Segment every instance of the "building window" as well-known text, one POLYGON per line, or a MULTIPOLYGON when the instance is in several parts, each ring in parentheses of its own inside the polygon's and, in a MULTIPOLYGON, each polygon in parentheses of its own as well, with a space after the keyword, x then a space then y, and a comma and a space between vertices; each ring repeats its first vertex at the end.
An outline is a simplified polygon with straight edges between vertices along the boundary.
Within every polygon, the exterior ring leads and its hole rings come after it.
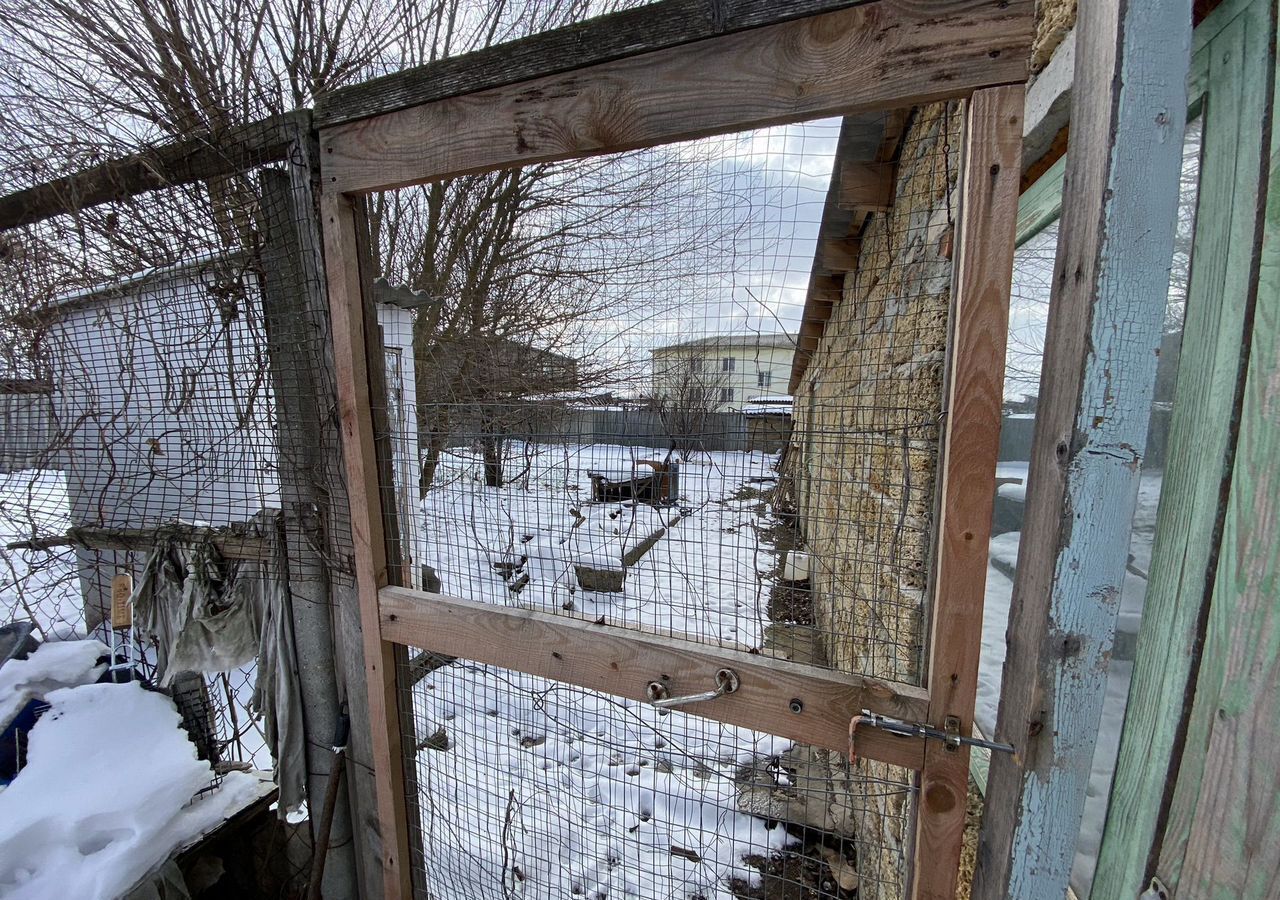
POLYGON ((771 383, 771 371, 760 371, 757 375, 757 387, 768 389, 771 383))
POLYGON ((725 387, 720 389, 720 403, 731 403, 734 399, 734 388, 725 387))
POLYGON ((724 372, 733 372, 735 369, 735 359, 732 357, 723 357, 721 363, 721 370, 724 372))

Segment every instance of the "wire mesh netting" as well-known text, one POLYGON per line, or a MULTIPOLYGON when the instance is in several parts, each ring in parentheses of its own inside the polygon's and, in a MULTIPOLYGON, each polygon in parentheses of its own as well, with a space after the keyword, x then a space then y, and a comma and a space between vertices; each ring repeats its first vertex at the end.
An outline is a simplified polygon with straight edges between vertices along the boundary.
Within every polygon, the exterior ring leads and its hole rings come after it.
POLYGON ((912 135, 899 151, 913 168, 894 201, 901 214, 877 217, 868 230, 850 304, 810 283, 841 122, 829 121, 495 175, 401 191, 375 202, 373 233, 385 266, 374 290, 388 350, 390 461, 396 477, 408 583, 435 585, 445 593, 669 633, 712 644, 788 656, 811 650, 808 661, 896 681, 920 678, 920 630, 951 266, 937 246, 950 227, 948 157, 936 137, 954 115, 912 135), (855 666, 847 644, 878 629, 812 611, 811 585, 856 577, 890 650, 855 666), (422 218, 472 216, 477 260, 449 245, 402 262, 401 247, 422 218), (797 360, 797 335, 808 296, 841 309, 828 330, 829 349, 803 364, 797 360), (525 197, 516 230, 501 222, 509 193, 525 197))
MULTIPOLYGON (((303 804, 306 774, 292 628, 329 615, 328 585, 351 581, 345 503, 338 517, 306 501, 342 482, 337 443, 328 457, 318 428, 304 440, 281 423, 280 410, 291 409, 293 427, 321 420, 297 412, 325 386, 306 357, 324 358, 328 329, 279 296, 279 283, 324 295, 317 270, 303 271, 300 253, 272 244, 271 227, 299 214, 288 171, 302 164, 270 149, 235 157, 241 172, 212 181, 165 189, 47 219, 3 234, 0 287, 3 292, 4 376, 0 396, 6 428, 0 442, 0 621, 28 622, 42 643, 95 637, 107 647, 108 681, 136 680, 169 693, 199 757, 212 765, 211 795, 231 770, 277 771, 283 809, 303 804)), ((296 889, 306 871, 305 851, 285 854, 296 889)), ((261 146, 276 147, 292 136, 283 126, 261 146)))
MULTIPOLYGON (((495 667, 459 661, 432 668, 415 649, 400 676, 410 687, 404 717, 415 727, 414 753, 407 759, 422 798, 422 854, 414 862, 433 897, 569 897, 802 898, 872 896, 901 892, 903 858, 886 854, 877 836, 884 823, 874 798, 906 798, 911 788, 905 780, 876 780, 851 770, 846 756, 713 721, 495 667)), ((888 823, 901 834, 910 831, 910 807, 903 804, 888 823)))
MULTIPOLYGON (((922 684, 926 581, 945 350, 960 106, 938 105, 903 113, 857 116, 475 176, 369 197, 368 222, 377 276, 368 295, 386 352, 374 364, 386 395, 375 411, 398 579, 412 586, 900 682, 922 684)), ((0 67, 35 73, 5 85, 25 106, 6 126, 6 192, 155 138, 198 136, 217 176, 94 205, 79 204, 82 183, 64 185, 72 211, 3 234, 0 252, 4 339, 0 502, 3 617, 30 620, 44 640, 98 635, 122 670, 170 687, 199 753, 222 766, 276 767, 284 809, 325 787, 341 683, 364 702, 335 618, 354 606, 352 554, 316 219, 304 183, 316 174, 307 142, 262 132, 247 150, 236 127, 354 81, 636 4, 534 0, 523 4, 355 4, 333 15, 278 5, 173 5, 166 23, 123 7, 64 22, 29 7, 0 67), (138 620, 113 614, 112 591, 130 575, 138 620), (87 61, 81 74, 43 54, 50 35, 87 61)), ((415 650, 401 675, 421 886, 438 896, 893 897, 904 891, 915 791, 908 772, 740 729, 462 660, 436 664, 415 650)), ((371 791, 367 734, 354 734, 349 766, 358 793, 371 791)), ((351 829, 338 817, 330 854, 351 853, 351 829)))
MULTIPOLYGON (((377 278, 371 289, 388 354, 381 454, 397 490, 393 521, 402 583, 472 601, 531 610, 910 684, 923 681, 925 603, 950 296, 950 252, 963 106, 955 105, 766 129, 630 153, 484 174, 373 196, 369 208, 377 278), (459 222, 442 240, 423 243, 427 222, 459 222), (862 178, 864 192, 840 192, 862 178)), ((416 872, 433 896, 895 897, 905 889, 915 809, 911 773, 783 739, 513 671, 411 649, 400 679, 411 786, 422 826, 416 872)))

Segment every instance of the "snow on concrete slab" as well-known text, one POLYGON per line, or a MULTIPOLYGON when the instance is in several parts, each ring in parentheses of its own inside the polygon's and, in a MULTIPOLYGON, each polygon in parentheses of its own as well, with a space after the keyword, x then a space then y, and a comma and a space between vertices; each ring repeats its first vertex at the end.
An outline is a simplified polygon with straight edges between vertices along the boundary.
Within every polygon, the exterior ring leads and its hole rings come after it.
POLYGON ((261 781, 246 773, 228 773, 220 787, 193 800, 193 796, 211 783, 210 764, 198 759, 170 699, 132 683, 87 685, 53 691, 46 698, 51 705, 30 734, 27 765, 8 788, 0 792, 0 895, 8 900, 44 900, 51 897, 110 898, 122 895, 142 876, 182 846, 261 795, 261 781))
POLYGON ((762 453, 704 452, 680 463, 680 500, 675 508, 656 508, 642 504, 592 503, 588 473, 623 468, 652 450, 618 445, 539 445, 530 450, 528 475, 499 488, 486 487, 479 475, 482 463, 477 454, 455 451, 442 458, 434 484, 423 502, 420 557, 437 571, 444 593, 473 600, 571 615, 748 650, 760 648, 767 623, 767 586, 761 578, 776 566, 773 550, 758 537, 760 493, 743 494, 771 476, 774 456, 762 453), (574 573, 574 563, 620 561, 625 550, 660 527, 668 528, 662 539, 627 571, 622 592, 582 592, 574 573), (492 562, 515 555, 526 557, 529 582, 516 594, 492 562))
POLYGON ((996 471, 997 491, 999 496, 1025 503, 1029 469, 1029 463, 1024 461, 1002 461, 997 463, 996 471))

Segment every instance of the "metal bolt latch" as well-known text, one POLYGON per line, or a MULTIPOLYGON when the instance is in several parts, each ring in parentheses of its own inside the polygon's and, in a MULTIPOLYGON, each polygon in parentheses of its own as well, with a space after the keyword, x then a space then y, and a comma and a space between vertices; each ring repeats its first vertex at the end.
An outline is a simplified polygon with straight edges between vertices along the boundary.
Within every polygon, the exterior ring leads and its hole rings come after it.
POLYGON ((740 685, 740 678, 734 670, 727 668, 721 668, 716 673, 716 687, 712 690, 676 697, 671 697, 667 688, 661 681, 650 681, 646 688, 646 695, 653 706, 661 708, 669 708, 699 702, 713 700, 737 691, 740 685))
POLYGON ((900 737, 911 737, 942 741, 948 750, 955 750, 962 746, 980 747, 996 752, 1002 752, 1016 755, 1013 745, 962 735, 958 718, 949 716, 944 720, 944 730, 922 723, 908 722, 863 710, 861 714, 851 719, 849 731, 851 761, 856 761, 857 757, 855 748, 856 734, 859 729, 872 728, 900 737))

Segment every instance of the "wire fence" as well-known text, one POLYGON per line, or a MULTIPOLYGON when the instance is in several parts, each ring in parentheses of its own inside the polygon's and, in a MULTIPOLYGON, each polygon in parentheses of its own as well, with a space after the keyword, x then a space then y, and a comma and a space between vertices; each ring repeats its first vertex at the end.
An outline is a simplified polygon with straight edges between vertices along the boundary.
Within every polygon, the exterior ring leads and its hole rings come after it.
MULTIPOLYGON (((902 113, 805 123, 566 163, 514 169, 377 195, 371 199, 373 255, 381 263, 372 292, 388 355, 383 462, 395 481, 402 582, 428 591, 911 684, 922 684, 928 568, 950 299, 950 260, 963 107, 953 103, 902 113), (401 252, 427 222, 459 222, 425 253, 401 252), (513 196, 530 212, 510 230, 513 196), (841 195, 859 175, 869 182, 860 194, 841 195), (816 344, 805 339, 815 321, 824 329, 816 344)), ((912 773, 756 732, 496 667, 410 648, 400 678, 410 802, 421 824, 416 876, 435 896, 898 897, 906 889, 915 811, 912 773)))
MULTIPOLYGON (((135 680, 170 693, 200 757, 212 765, 214 791, 226 771, 275 771, 283 809, 304 808, 306 768, 297 659, 292 641, 293 606, 305 604, 308 572, 294 552, 299 481, 319 495, 341 478, 302 466, 279 415, 306 388, 282 376, 272 344, 286 341, 322 359, 329 337, 300 316, 280 313, 269 323, 266 296, 274 279, 305 285, 308 275, 269 246, 270 224, 284 212, 269 208, 261 179, 279 154, 264 150, 259 159, 238 157, 225 177, 150 192, 61 215, 4 233, 0 280, 3 299, 5 437, 0 438, 0 621, 29 621, 42 642, 95 637, 110 649, 112 681, 135 680)), ((349 577, 349 529, 330 521, 313 548, 329 562, 324 583, 349 577)), ((305 851, 286 853, 294 892, 305 883, 305 851)), ((296 834, 292 843, 307 846, 310 835, 296 834)), ((243 148, 226 145, 228 160, 243 148)))
MULTIPOLYGON (((400 581, 432 591, 915 685, 923 683, 924 630, 948 316, 961 106, 942 104, 902 113, 813 122, 583 160, 513 169, 371 196, 368 209, 376 276, 366 296, 380 331, 386 398, 378 410, 400 581)), ((97 635, 126 672, 171 691, 199 752, 221 772, 242 765, 275 770, 284 810, 317 801, 331 766, 326 738, 338 713, 339 600, 354 589, 351 534, 334 410, 337 395, 306 140, 283 156, 236 157, 229 175, 118 200, 6 232, 0 273, 5 344, 0 491, 0 616, 31 621, 44 641, 97 635), (112 590, 131 584, 133 619, 113 615, 112 590)), ((701 718, 412 647, 400 677, 420 881, 433 896, 897 897, 906 889, 916 789, 910 772, 701 718)), ((333 848, 353 852, 350 823, 336 822, 333 848)), ((304 880, 305 854, 290 856, 295 890, 304 880)))

